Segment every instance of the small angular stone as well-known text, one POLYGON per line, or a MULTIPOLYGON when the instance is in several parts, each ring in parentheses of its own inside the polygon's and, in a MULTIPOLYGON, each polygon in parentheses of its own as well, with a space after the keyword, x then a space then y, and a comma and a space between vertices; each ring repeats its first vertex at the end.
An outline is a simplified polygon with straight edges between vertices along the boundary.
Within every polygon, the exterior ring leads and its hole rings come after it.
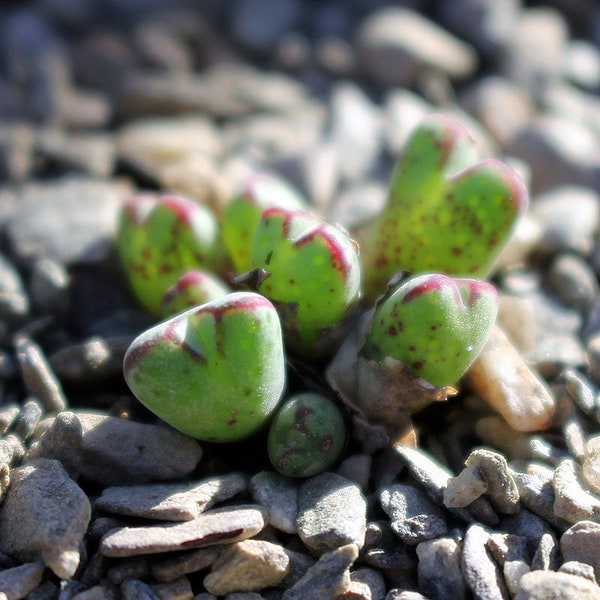
POLYGON ((519 591, 513 600, 547 600, 555 598, 574 600, 600 600, 600 587, 594 583, 582 577, 566 573, 550 571, 532 571, 523 575, 519 583, 519 591))
POLYGON ((22 337, 16 341, 16 353, 25 386, 30 396, 37 398, 48 412, 61 412, 67 405, 67 400, 59 380, 53 372, 40 346, 32 340, 22 337))
MULTIPOLYGON (((443 504, 443 495, 449 480, 454 476, 450 470, 436 461, 425 452, 418 448, 413 448, 406 446, 398 445, 394 447, 394 452, 399 455, 403 462, 408 468, 413 477, 422 485, 427 493, 434 502, 439 505, 443 504)), ((473 521, 473 518, 467 510, 460 508, 453 508, 449 511, 464 521, 469 522, 473 521)))
POLYGON ((197 481, 167 484, 154 484, 106 488, 95 502, 95 507, 110 513, 169 521, 185 521, 194 519, 202 512, 218 502, 226 500, 246 489, 246 481, 244 475, 232 473, 227 475, 212 477, 197 481))
POLYGON ((23 561, 42 560, 59 578, 68 578, 73 576, 80 562, 80 547, 91 517, 91 508, 86 495, 72 480, 58 461, 47 459, 37 459, 11 471, 11 485, 4 501, 0 508, 0 551, 5 552, 23 561))
POLYGON ((461 557, 462 547, 456 540, 450 537, 443 537, 422 542, 415 548, 419 559, 418 566, 418 577, 419 589, 430 598, 452 598, 456 600, 461 600, 467 597, 467 590, 461 569, 461 557))
POLYGON ((346 592, 338 596, 336 600, 383 600, 386 592, 386 585, 383 577, 379 572, 374 569, 363 567, 355 570, 350 573, 350 584, 346 592))
POLYGON ((23 405, 14 426, 13 432, 23 440, 26 441, 32 436, 39 421, 43 413, 43 409, 39 402, 33 398, 29 398, 23 405))
POLYGON ((82 458, 83 444, 83 427, 77 416, 72 411, 61 411, 52 421, 46 430, 36 442, 32 443, 27 453, 27 459, 42 458, 55 459, 60 461, 71 477, 76 478, 79 473, 79 469, 82 458))
POLYGON ((219 554, 219 547, 206 547, 175 556, 175 557, 153 564, 151 568, 153 577, 159 581, 172 581, 184 575, 205 569, 210 566, 219 554))
POLYGON ((596 583, 596 577, 595 579, 594 569, 591 565, 577 561, 567 561, 562 564, 558 571, 575 575, 582 577, 596 583))
POLYGON ((275 528, 290 534, 296 533, 296 521, 298 514, 298 483, 275 472, 262 471, 252 477, 249 484, 250 492, 254 501, 264 507, 268 513, 268 522, 275 528))
POLYGON ((298 532, 305 545, 314 553, 318 555, 325 553, 345 544, 354 544, 361 548, 364 544, 366 525, 366 501, 357 485, 334 473, 326 472, 306 480, 300 487, 298 498, 299 509, 297 523, 298 532))
POLYGON ((553 481, 553 485, 555 493, 554 510, 556 516, 565 520, 572 524, 584 520, 589 520, 600 522, 600 496, 594 493, 586 484, 581 472, 581 468, 573 459, 563 459, 556 468, 553 481))
POLYGON ((502 570, 505 582, 512 597, 517 593, 518 585, 521 576, 530 570, 529 563, 529 554, 527 548, 527 538, 511 534, 497 533, 492 533, 489 539, 487 547, 502 570))
POLYGON ((188 600, 193 597, 193 591, 189 580, 185 577, 181 577, 170 582, 155 584, 151 584, 152 591, 162 600, 188 600))
POLYGON ((466 507, 486 492, 488 485, 481 475, 477 467, 473 466, 468 466, 460 472, 457 476, 450 479, 444 491, 443 498, 444 505, 449 508, 466 507))
POLYGON ((161 600, 153 591, 149 585, 139 580, 133 579, 126 579, 120 587, 123 600, 161 600))
POLYGON ((0 571, 0 589, 5 596, 11 600, 25 597, 39 585, 42 579, 45 568, 45 565, 41 562, 33 562, 0 571))
POLYGON ((187 476, 194 470, 203 453, 198 442, 179 432, 163 426, 140 423, 120 418, 84 411, 75 411, 83 427, 83 446, 82 459, 80 467, 82 475, 91 480, 106 485, 128 485, 153 481, 176 479, 187 476))
POLYGON ((289 570, 289 557, 282 546, 261 540, 246 540, 229 545, 211 565, 211 573, 205 577, 203 583, 207 591, 218 596, 223 596, 231 592, 240 592, 257 591, 269 587, 277 586, 283 579, 289 570))
POLYGON ((559 546, 555 535, 549 532, 543 534, 541 538, 538 546, 531 562, 531 570, 556 570, 558 563, 559 546))
POLYGON ((195 520, 178 523, 139 527, 125 527, 110 531, 101 539, 100 550, 106 557, 124 557, 175 551, 185 548, 190 549, 235 542, 252 537, 262 530, 266 524, 266 516, 263 510, 258 507, 237 507, 233 506, 221 509, 214 509, 200 514, 195 520))
POLYGON ((501 573, 497 564, 492 560, 486 548, 490 535, 489 531, 477 524, 473 524, 467 529, 463 543, 462 566, 464 576, 468 586, 476 600, 508 600, 509 596, 501 573))
POLYGON ((411 485, 394 484, 380 490, 379 497, 383 510, 390 516, 392 528, 401 540, 408 545, 416 545, 423 541, 445 535, 448 531, 448 526, 442 511, 425 493, 411 485))
POLYGON ((520 473, 513 470, 513 476, 519 490, 519 494, 521 503, 532 512, 538 515, 562 531, 568 528, 569 522, 557 516, 554 512, 554 505, 556 498, 552 483, 546 481, 537 475, 520 473))
POLYGON ((465 464, 470 467, 476 467, 487 484, 487 489, 486 493, 491 502, 493 507, 499 512, 509 514, 513 514, 517 512, 519 508, 519 493, 515 482, 508 468, 506 458, 500 453, 484 448, 480 448, 472 451, 466 459, 465 464))
POLYGON ((281 600, 305 600, 309 598, 313 600, 330 600, 347 591, 350 585, 350 578, 349 569, 358 557, 358 547, 354 544, 347 544, 328 552, 323 553, 317 562, 306 573, 303 577, 284 593, 281 600))
POLYGON ((596 580, 600 582, 600 524, 589 521, 580 521, 564 532, 560 539, 560 550, 565 561, 577 561, 586 563, 592 565, 595 571, 596 580))

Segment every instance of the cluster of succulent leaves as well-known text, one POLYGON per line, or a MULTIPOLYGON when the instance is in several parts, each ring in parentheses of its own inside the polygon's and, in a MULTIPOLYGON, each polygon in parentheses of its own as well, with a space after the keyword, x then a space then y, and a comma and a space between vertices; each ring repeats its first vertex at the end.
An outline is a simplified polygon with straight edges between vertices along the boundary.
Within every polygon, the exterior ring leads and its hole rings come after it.
POLYGON ((485 343, 496 318, 497 296, 495 288, 485 280, 527 203, 527 191, 514 172, 494 158, 477 162, 472 141, 458 123, 442 115, 432 115, 415 128, 393 170, 386 206, 360 237, 360 245, 345 231, 319 218, 296 190, 275 176, 258 173, 248 179, 218 217, 198 202, 172 195, 140 194, 124 203, 117 231, 117 247, 130 287, 144 309, 161 321, 135 339, 125 355, 124 376, 136 398, 170 425, 199 440, 222 442, 242 440, 269 426, 268 453, 275 469, 287 476, 307 477, 331 466, 341 454, 346 436, 345 419, 334 397, 306 392, 285 399, 286 366, 291 356, 322 365, 332 357, 358 318, 368 317, 368 325, 357 354, 378 373, 399 364, 416 380, 439 389, 454 385, 470 366, 485 343))

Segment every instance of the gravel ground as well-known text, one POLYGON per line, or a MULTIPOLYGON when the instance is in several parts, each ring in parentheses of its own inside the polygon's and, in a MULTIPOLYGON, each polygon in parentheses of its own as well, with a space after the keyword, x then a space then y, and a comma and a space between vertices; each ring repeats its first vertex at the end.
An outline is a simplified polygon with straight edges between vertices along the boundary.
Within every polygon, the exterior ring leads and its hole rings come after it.
MULTIPOLYGON (((304 599, 423 600, 600 598, 600 126, 600 9, 593 0, 444 0, 242 0, 41 0, 3 3, 0 18, 0 599, 304 599), (133 398, 121 376, 122 357, 133 337, 152 323, 130 295, 114 251, 115 220, 123 200, 136 190, 170 190, 204 202, 218 214, 244 174, 260 168, 281 174, 300 189, 322 215, 355 231, 381 209, 392 164, 413 126, 432 111, 453 115, 466 126, 485 156, 499 156, 521 173, 531 192, 531 204, 492 277, 502 296, 497 327, 484 361, 463 380, 459 396, 414 415, 418 447, 376 448, 356 429, 340 462, 331 471, 300 481, 274 474, 266 456, 264 435, 229 445, 198 443, 158 421, 133 398), (481 371, 506 384, 483 389, 481 371)), ((292 373, 288 388, 303 389, 304 377, 292 373)))

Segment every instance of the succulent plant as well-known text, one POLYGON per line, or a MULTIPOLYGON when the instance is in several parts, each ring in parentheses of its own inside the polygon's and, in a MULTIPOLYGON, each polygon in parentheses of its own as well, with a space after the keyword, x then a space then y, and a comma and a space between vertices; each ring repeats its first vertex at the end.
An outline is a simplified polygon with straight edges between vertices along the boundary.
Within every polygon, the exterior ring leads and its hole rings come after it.
POLYGON ((234 268, 239 274, 251 269, 251 257, 254 232, 264 210, 271 207, 279 207, 287 209, 307 210, 307 203, 300 193, 284 180, 276 176, 262 172, 258 172, 251 175, 244 181, 239 190, 225 205, 221 221, 221 228, 224 241, 232 259, 234 268))
POLYGON ((185 273, 171 286, 167 290, 163 297, 161 307, 161 317, 167 318, 193 307, 201 305, 226 295, 232 290, 221 280, 209 272, 200 270, 192 270, 185 273))
POLYGON ((337 460, 345 445, 346 435, 345 421, 341 411, 332 400, 320 394, 308 392, 297 394, 288 399, 277 411, 269 428, 268 441, 268 454, 273 467, 284 476, 293 477, 310 477, 326 470, 337 460))
POLYGON ((255 232, 252 253, 252 266, 256 269, 264 269, 269 276, 260 281, 257 290, 271 300, 277 306, 282 322, 286 342, 290 348, 307 356, 314 356, 329 352, 329 343, 335 338, 334 331, 358 302, 360 295, 361 277, 357 246, 343 231, 306 213, 278 208, 271 208, 264 211, 255 232))
POLYGON ((418 376, 435 386, 453 386, 474 361, 487 340, 497 315, 497 292, 493 285, 482 280, 465 278, 452 278, 443 274, 422 274, 403 281, 377 304, 361 353, 370 360, 381 362, 390 357, 403 363, 418 376))
POLYGON ((136 397, 150 410, 178 430, 200 440, 221 442, 236 441, 249 436, 264 426, 279 402, 285 383, 285 363, 281 327, 275 307, 263 296, 250 292, 236 292, 187 311, 156 325, 136 338, 125 353, 123 369, 125 380, 136 397))
POLYGON ((141 305, 152 315, 160 317, 162 300, 167 289, 176 282, 179 277, 189 270, 201 268, 220 273, 226 271, 228 262, 227 254, 222 242, 215 216, 205 207, 184 197, 172 195, 139 194, 132 197, 124 203, 120 214, 116 239, 118 252, 131 288, 141 305))
POLYGON ((474 144, 459 123, 446 116, 434 115, 424 120, 412 133, 393 171, 388 198, 385 207, 368 228, 361 242, 361 257, 363 266, 365 299, 372 302, 384 291, 389 280, 400 270, 413 273, 440 272, 455 276, 486 278, 508 238, 518 217, 526 208, 528 201, 527 191, 517 174, 501 161, 492 159, 477 162, 474 144))

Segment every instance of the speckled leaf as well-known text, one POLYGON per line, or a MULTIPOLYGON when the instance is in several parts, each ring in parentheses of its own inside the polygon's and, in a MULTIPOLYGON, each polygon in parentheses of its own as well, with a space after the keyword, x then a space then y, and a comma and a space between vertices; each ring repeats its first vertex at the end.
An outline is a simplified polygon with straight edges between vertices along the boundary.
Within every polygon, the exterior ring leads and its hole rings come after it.
POLYGON ((412 277, 402 282, 377 304, 362 352, 364 356, 375 361, 384 361, 388 356, 401 361, 418 375, 435 386, 450 386, 455 384, 476 358, 487 340, 497 314, 497 292, 491 284, 481 280, 461 278, 454 279, 442 274, 426 274, 412 277))
POLYGON ((222 442, 242 439, 254 433, 264 425, 279 402, 285 384, 285 368, 281 328, 276 310, 266 298, 251 292, 237 292, 182 313, 147 330, 133 341, 124 358, 124 376, 131 390, 144 405, 175 428, 197 439, 222 442))
POLYGON ((393 171, 387 203, 366 233, 360 250, 364 272, 365 297, 372 302, 384 291, 389 280, 401 270, 416 273, 434 271, 456 276, 485 277, 508 239, 518 216, 525 210, 528 202, 527 190, 517 174, 500 160, 492 159, 476 162, 474 146, 464 129, 456 121, 441 115, 432 115, 415 129, 393 171))
POLYGON ((286 341, 294 350, 307 355, 314 355, 319 345, 345 317, 358 301, 360 295, 361 275, 356 245, 344 232, 303 212, 272 208, 263 213, 255 234, 252 255, 254 268, 266 270, 270 275, 261 282, 258 291, 274 302, 281 317, 286 341))

